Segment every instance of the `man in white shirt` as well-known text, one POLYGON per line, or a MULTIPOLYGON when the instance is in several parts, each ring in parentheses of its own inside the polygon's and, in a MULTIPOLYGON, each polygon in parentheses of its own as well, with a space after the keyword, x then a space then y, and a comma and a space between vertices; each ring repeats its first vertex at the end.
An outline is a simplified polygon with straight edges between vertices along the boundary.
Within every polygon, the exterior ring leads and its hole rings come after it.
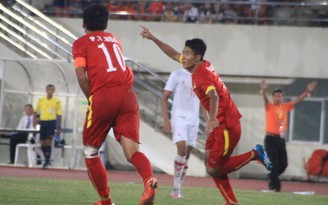
POLYGON ((192 74, 185 69, 181 68, 172 72, 171 73, 164 89, 162 99, 163 128, 164 133, 168 134, 172 132, 172 137, 173 143, 175 143, 177 147, 177 153, 174 164, 174 180, 173 189, 171 193, 171 197, 176 198, 182 198, 181 189, 181 185, 188 168, 188 161, 191 151, 196 145, 199 121, 199 111, 200 105, 199 100, 192 90, 192 74), (169 118, 168 105, 168 100, 171 94, 173 92, 173 100, 171 112, 171 118, 169 118))
MULTIPOLYGON (((26 104, 24 107, 24 115, 22 116, 16 129, 34 129, 34 114, 33 106, 30 104, 26 104)), ((26 143, 27 141, 28 133, 14 133, 10 138, 10 163, 13 164, 14 162, 15 157, 16 145, 20 143, 26 143)))

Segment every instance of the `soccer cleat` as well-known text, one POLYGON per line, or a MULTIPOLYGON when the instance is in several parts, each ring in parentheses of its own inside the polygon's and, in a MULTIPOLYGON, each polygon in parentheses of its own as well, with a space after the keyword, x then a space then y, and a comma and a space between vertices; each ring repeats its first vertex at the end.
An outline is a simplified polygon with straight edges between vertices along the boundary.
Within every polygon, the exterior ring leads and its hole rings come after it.
POLYGON ((180 189, 174 188, 173 189, 170 195, 172 198, 178 198, 176 199, 180 198, 184 198, 182 194, 180 189))
POLYGON ((266 168, 266 169, 270 171, 272 168, 272 164, 263 146, 264 145, 257 144, 253 150, 255 150, 258 154, 258 159, 266 168))
POLYGON ((145 184, 144 191, 141 200, 140 205, 152 205, 154 204, 155 196, 157 189, 158 183, 156 178, 149 178, 145 184))
POLYGON ((109 202, 104 201, 100 200, 97 202, 92 204, 95 205, 115 205, 115 204, 109 201, 109 202))

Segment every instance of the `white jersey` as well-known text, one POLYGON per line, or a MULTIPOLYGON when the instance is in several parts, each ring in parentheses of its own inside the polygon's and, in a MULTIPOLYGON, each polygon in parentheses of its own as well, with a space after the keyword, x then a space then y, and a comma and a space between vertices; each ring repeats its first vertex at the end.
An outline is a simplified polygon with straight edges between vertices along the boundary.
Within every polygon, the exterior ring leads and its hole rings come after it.
POLYGON ((172 122, 176 121, 184 123, 190 125, 198 126, 199 122, 199 109, 200 104, 199 100, 193 91, 192 86, 192 74, 185 69, 181 68, 172 72, 171 73, 164 89, 173 93, 173 103, 171 113, 171 120, 172 122))

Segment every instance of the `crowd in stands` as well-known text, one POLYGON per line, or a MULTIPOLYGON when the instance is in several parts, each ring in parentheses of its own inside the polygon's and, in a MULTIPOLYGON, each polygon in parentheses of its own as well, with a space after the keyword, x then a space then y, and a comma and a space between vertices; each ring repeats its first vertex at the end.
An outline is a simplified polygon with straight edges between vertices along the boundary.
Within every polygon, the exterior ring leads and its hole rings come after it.
POLYGON ((67 0, 45 0, 41 6, 46 7, 45 9, 39 8, 50 14, 51 9, 46 8, 54 8, 52 14, 59 16, 80 16, 84 8, 93 3, 101 3, 107 6, 110 12, 110 18, 113 19, 139 20, 154 21, 179 22, 200 23, 227 23, 234 24, 238 23, 247 24, 272 24, 305 25, 328 26, 328 0, 234 0, 200 1, 176 1, 165 0, 161 1, 155 0, 67 0))

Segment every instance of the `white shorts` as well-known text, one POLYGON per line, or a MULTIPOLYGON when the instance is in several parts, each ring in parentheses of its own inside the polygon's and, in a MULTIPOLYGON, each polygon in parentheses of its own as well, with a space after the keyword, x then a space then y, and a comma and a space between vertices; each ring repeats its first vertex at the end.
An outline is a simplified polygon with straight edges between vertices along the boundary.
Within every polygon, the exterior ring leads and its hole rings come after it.
POLYGON ((197 138, 198 130, 198 126, 188 125, 178 122, 171 122, 172 132, 172 140, 174 144, 177 142, 182 141, 186 141, 188 146, 196 147, 197 138))

